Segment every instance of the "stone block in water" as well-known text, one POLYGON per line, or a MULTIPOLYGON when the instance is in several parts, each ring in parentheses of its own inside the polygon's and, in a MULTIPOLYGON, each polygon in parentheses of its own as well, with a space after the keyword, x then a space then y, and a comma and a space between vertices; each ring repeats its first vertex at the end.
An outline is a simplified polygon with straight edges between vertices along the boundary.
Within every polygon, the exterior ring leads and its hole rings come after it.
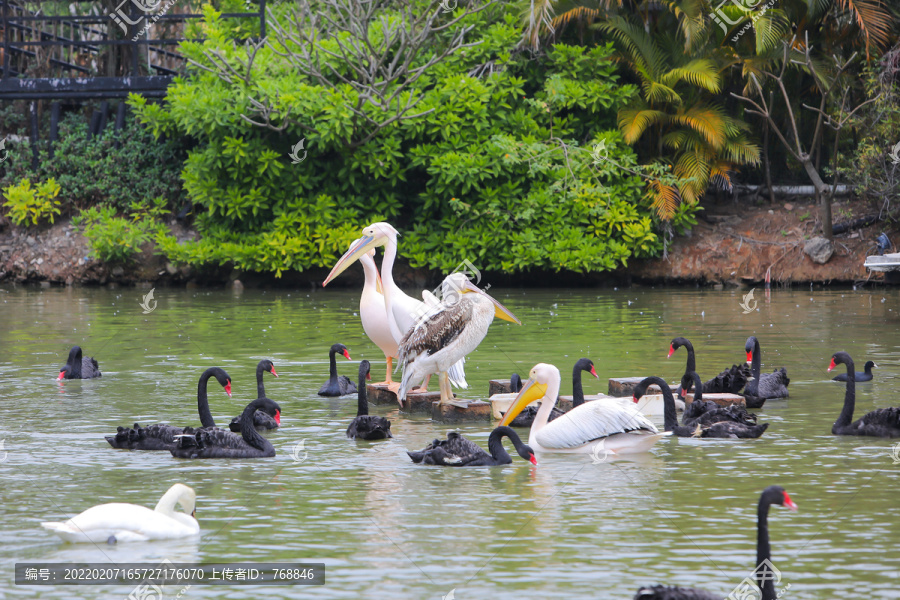
POLYGON ((432 420, 437 422, 448 423, 468 421, 489 421, 492 414, 490 403, 476 400, 472 401, 458 400, 453 404, 442 404, 438 401, 432 403, 432 420))

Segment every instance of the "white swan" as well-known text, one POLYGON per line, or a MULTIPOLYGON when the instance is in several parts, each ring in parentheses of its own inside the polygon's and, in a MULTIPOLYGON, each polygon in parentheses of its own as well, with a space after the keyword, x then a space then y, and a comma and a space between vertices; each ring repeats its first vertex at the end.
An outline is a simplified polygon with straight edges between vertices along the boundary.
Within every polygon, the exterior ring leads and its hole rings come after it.
POLYGON ((617 401, 595 400, 576 407, 557 419, 548 422, 551 410, 555 406, 561 380, 559 371, 554 365, 539 363, 531 370, 530 375, 516 399, 501 421, 500 426, 508 425, 526 406, 535 400, 542 399, 541 405, 531 427, 528 445, 539 452, 592 453, 598 445, 607 453, 620 455, 646 452, 658 441, 671 433, 661 432, 635 408, 617 401))
POLYGON ((143 506, 123 503, 111 503, 94 506, 64 522, 42 522, 42 527, 54 532, 64 541, 75 543, 124 542, 182 538, 200 534, 199 522, 194 518, 196 495, 192 488, 180 483, 172 486, 163 496, 153 510, 143 506), (184 509, 184 513, 174 511, 177 503, 184 509))

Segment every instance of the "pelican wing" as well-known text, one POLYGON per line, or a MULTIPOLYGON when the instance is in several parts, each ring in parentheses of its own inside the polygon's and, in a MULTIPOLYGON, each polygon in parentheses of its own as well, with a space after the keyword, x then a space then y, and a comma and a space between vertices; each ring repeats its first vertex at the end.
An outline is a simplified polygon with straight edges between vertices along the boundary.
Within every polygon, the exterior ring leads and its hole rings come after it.
POLYGON ((560 417, 548 423, 536 432, 536 441, 545 448, 576 448, 595 440, 617 434, 632 431, 643 430, 653 433, 658 433, 658 429, 635 408, 626 406, 614 401, 596 400, 577 407, 560 417))
POLYGON ((459 337, 467 322, 472 318, 473 302, 467 298, 463 298, 451 305, 445 306, 439 310, 433 310, 429 315, 418 322, 415 327, 406 334, 400 343, 399 357, 401 364, 406 364, 422 354, 431 355, 442 349, 459 337))

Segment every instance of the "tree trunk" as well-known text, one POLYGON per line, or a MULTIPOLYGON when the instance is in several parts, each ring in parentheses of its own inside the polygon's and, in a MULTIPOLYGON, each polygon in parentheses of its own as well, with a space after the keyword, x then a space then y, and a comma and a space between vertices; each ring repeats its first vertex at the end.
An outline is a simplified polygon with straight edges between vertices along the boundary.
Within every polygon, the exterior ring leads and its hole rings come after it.
POLYGON ((764 165, 765 183, 769 193, 770 204, 775 204, 775 195, 772 183, 769 156, 769 125, 768 120, 765 120, 764 125, 763 156, 764 165))
POLYGON ((832 225, 831 196, 828 193, 828 186, 824 183, 814 165, 810 155, 806 154, 801 156, 801 162, 816 191, 816 200, 819 205, 821 225, 823 237, 830 240, 833 240, 832 225))

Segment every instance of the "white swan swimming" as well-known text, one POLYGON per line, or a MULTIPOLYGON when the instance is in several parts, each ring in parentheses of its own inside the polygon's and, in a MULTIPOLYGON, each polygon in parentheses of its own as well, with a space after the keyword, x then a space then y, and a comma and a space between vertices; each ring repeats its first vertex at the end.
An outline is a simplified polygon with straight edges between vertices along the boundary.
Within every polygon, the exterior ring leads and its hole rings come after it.
POLYGON ((153 510, 143 506, 124 503, 109 503, 95 506, 88 509, 65 522, 41 522, 42 527, 56 533, 62 540, 73 543, 104 542, 125 542, 183 538, 199 534, 200 530, 199 524, 195 518, 195 508, 196 494, 192 488, 180 483, 172 486, 163 496, 153 510), (174 511, 176 503, 183 508, 184 513, 174 511))

